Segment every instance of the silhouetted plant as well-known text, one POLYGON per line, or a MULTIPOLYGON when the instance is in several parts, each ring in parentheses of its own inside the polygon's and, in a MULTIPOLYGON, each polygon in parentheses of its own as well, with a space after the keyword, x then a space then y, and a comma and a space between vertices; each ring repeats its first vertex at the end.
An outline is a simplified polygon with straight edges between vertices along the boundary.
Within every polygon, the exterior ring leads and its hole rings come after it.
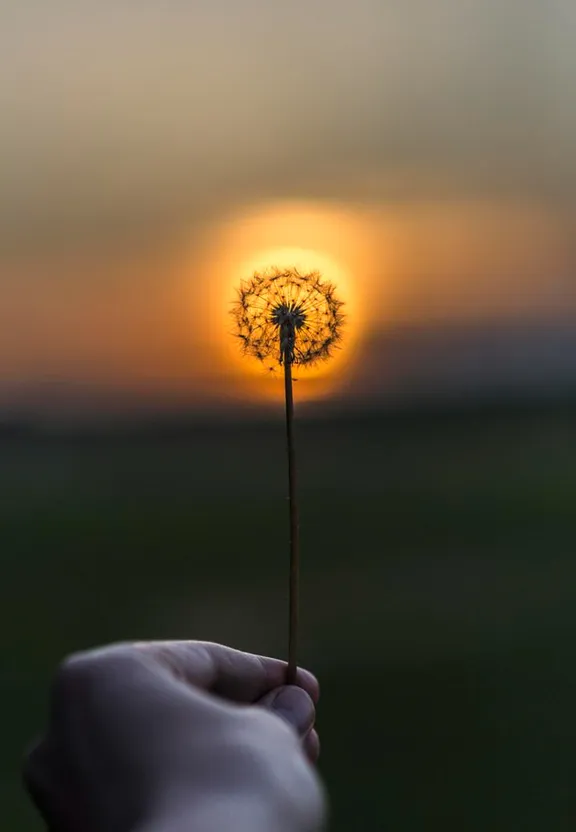
POLYGON ((336 297, 334 285, 323 280, 319 272, 303 273, 296 268, 272 268, 262 272, 257 272, 249 279, 242 282, 232 311, 236 328, 236 335, 241 343, 244 353, 259 360, 272 372, 280 367, 284 369, 290 524, 290 590, 289 615, 288 683, 294 683, 296 678, 299 598, 299 532, 294 433, 293 429, 294 411, 292 366, 312 365, 328 358, 341 341, 344 318, 342 311, 343 303, 336 297))

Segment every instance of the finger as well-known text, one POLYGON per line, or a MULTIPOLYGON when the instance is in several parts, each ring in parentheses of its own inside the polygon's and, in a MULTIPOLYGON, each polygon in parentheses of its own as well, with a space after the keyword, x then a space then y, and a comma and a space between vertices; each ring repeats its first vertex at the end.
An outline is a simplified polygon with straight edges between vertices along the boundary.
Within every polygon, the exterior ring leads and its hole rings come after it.
MULTIPOLYGON (((135 645, 138 649, 153 655, 155 659, 169 667, 177 676, 191 684, 240 703, 254 703, 272 690, 285 684, 287 664, 283 661, 244 652, 218 644, 196 641, 168 641, 164 642, 146 642, 135 645)), ((319 685, 314 675, 299 667, 295 683, 309 694, 314 703, 319 699, 319 685)))
POLYGON ((301 737, 305 737, 312 728, 315 720, 315 709, 313 701, 306 691, 296 686, 284 686, 269 693, 259 701, 258 705, 267 708, 290 724, 301 737))
POLYGON ((318 734, 316 730, 312 729, 306 736, 303 744, 305 752, 311 762, 316 763, 320 755, 320 742, 318 734))

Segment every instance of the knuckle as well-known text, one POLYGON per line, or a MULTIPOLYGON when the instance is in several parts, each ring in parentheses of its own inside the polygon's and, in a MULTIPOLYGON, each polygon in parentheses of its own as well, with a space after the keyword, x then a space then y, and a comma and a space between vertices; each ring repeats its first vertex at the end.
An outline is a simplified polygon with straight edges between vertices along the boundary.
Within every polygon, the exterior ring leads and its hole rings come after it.
POLYGON ((55 673, 52 686, 53 693, 57 696, 64 696, 73 695, 82 690, 86 689, 87 685, 92 684, 95 673, 95 664, 94 660, 89 653, 74 653, 62 660, 55 673))
POLYGON ((72 653, 63 659, 57 669, 53 681, 53 692, 64 695, 87 691, 99 682, 111 667, 116 668, 125 666, 128 662, 137 660, 138 655, 131 645, 121 643, 103 648, 72 653))
POLYGON ((118 647, 98 650, 92 650, 73 653, 63 659, 56 670, 52 684, 52 701, 56 704, 62 701, 68 702, 77 698, 89 695, 105 676, 110 665, 124 660, 124 650, 118 647))

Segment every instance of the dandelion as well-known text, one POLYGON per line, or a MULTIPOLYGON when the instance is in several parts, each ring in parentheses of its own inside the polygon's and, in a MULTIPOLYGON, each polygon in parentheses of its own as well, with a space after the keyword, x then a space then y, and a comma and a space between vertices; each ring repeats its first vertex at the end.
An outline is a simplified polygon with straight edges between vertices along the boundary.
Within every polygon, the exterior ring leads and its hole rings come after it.
POLYGON ((296 268, 281 269, 275 268, 262 272, 257 272, 239 287, 237 300, 232 311, 238 338, 245 354, 257 358, 271 373, 283 367, 284 374, 288 471, 290 534, 290 562, 288 683, 294 683, 296 678, 299 597, 299 530, 294 437, 294 408, 292 367, 311 365, 328 359, 340 342, 343 322, 342 303, 336 296, 334 286, 323 279, 319 272, 303 273, 296 268))

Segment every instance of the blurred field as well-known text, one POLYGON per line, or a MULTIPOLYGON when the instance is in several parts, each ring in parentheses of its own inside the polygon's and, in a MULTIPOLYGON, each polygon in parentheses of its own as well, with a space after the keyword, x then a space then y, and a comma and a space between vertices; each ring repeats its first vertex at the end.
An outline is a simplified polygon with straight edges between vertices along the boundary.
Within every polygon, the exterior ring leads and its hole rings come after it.
MULTIPOLYGON (((303 662, 316 671, 324 685, 319 720, 323 744, 322 767, 333 798, 332 830, 569 830, 576 824, 576 725, 574 714, 576 695, 576 407, 409 414, 302 423, 299 429, 303 549, 303 662)), ((286 515, 282 429, 274 424, 232 427, 223 424, 165 435, 5 436, 0 442, 0 519, 3 712, 0 795, 4 828, 19 832, 41 828, 19 789, 18 767, 22 749, 42 723, 51 668, 65 652, 111 640, 151 637, 200 638, 225 641, 245 649, 285 654, 286 515)))

